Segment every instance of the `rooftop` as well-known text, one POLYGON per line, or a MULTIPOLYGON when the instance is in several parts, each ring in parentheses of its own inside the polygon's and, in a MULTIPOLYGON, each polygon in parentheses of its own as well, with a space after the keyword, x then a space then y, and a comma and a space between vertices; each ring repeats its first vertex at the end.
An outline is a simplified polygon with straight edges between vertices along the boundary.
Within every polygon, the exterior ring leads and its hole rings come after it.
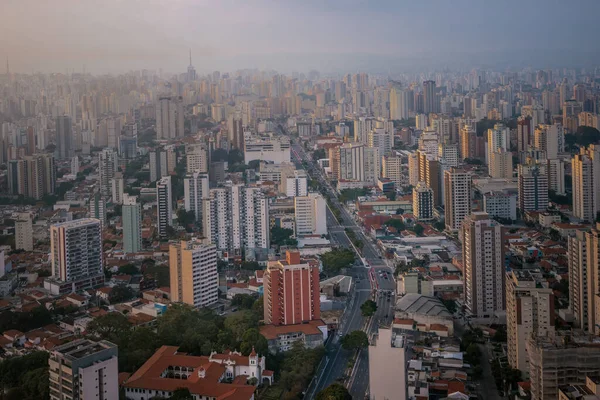
POLYGON ((441 301, 437 297, 429 296, 425 296, 418 294, 407 294, 396 302, 396 309, 411 314, 418 314, 432 316, 451 317, 450 313, 441 301))

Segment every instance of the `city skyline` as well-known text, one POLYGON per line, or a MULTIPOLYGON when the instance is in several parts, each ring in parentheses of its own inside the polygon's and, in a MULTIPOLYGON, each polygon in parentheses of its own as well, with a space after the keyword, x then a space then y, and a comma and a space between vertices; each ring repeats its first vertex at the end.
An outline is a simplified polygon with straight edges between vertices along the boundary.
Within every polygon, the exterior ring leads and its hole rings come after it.
POLYGON ((533 1, 523 3, 510 0, 501 7, 467 1, 447 3, 433 2, 379 1, 374 4, 356 0, 348 2, 332 1, 322 4, 314 1, 302 2, 261 0, 250 5, 232 0, 217 2, 182 0, 167 2, 157 0, 145 2, 102 2, 61 0, 46 4, 31 0, 17 1, 10 0, 4 3, 5 15, 13 16, 0 25, 0 57, 9 60, 11 71, 20 73, 41 72, 88 71, 96 74, 115 73, 144 68, 174 72, 184 70, 191 49, 194 65, 199 72, 244 68, 275 69, 283 72, 316 69, 326 73, 345 71, 363 71, 392 74, 397 69, 495 67, 566 67, 576 65, 588 66, 599 61, 600 46, 594 40, 598 33, 593 20, 600 10, 600 3, 589 0, 579 2, 580 7, 572 7, 569 3, 533 1))

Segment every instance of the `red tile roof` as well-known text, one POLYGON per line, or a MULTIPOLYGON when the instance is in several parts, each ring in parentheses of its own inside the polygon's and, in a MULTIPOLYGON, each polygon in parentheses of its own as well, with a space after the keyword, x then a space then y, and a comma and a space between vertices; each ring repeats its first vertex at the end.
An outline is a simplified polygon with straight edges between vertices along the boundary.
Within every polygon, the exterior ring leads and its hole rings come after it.
POLYGON ((268 340, 272 340, 276 339, 280 335, 290 333, 300 332, 306 335, 311 335, 322 334, 321 330, 317 327, 322 326, 326 326, 325 322, 321 320, 314 320, 304 324, 284 325, 280 326, 270 325, 265 325, 260 327, 260 333, 268 340))

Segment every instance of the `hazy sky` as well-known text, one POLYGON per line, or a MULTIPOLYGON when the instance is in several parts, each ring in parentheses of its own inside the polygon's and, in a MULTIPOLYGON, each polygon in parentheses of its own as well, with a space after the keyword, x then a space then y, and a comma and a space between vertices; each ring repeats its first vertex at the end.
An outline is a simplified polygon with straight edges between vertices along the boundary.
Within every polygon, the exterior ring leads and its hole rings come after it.
POLYGON ((588 64, 600 62, 600 25, 597 21, 600 11, 600 0, 244 0, 0 0, 0 57, 10 59, 11 69, 18 72, 81 70, 85 63, 87 70, 97 73, 143 68, 184 72, 188 63, 188 48, 192 49, 193 63, 198 71, 252 67, 305 71, 314 68, 324 71, 360 69, 387 70, 398 66, 493 65, 532 66, 588 64))

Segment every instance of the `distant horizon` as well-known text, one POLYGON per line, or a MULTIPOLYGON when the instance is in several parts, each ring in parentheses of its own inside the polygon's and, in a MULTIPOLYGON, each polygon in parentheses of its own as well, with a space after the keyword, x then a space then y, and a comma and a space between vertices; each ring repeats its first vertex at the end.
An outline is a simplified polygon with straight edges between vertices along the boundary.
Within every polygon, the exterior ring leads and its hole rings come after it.
POLYGON ((333 0, 323 3, 315 0, 291 1, 256 0, 250 4, 235 0, 212 2, 208 0, 159 0, 133 1, 57 0, 47 3, 34 0, 3 0, 3 10, 6 17, 0 27, 0 60, 9 59, 11 71, 21 73, 61 73, 67 69, 81 72, 84 68, 93 75, 114 74, 143 69, 184 73, 188 64, 188 50, 192 49, 193 65, 201 73, 217 70, 274 69, 281 72, 317 70, 326 74, 344 71, 387 73, 404 72, 413 69, 435 71, 447 68, 537 68, 588 67, 600 64, 600 28, 595 19, 600 13, 600 2, 593 0, 564 2, 504 0, 500 4, 459 0, 453 2, 392 0, 363 1, 359 0, 333 0))

